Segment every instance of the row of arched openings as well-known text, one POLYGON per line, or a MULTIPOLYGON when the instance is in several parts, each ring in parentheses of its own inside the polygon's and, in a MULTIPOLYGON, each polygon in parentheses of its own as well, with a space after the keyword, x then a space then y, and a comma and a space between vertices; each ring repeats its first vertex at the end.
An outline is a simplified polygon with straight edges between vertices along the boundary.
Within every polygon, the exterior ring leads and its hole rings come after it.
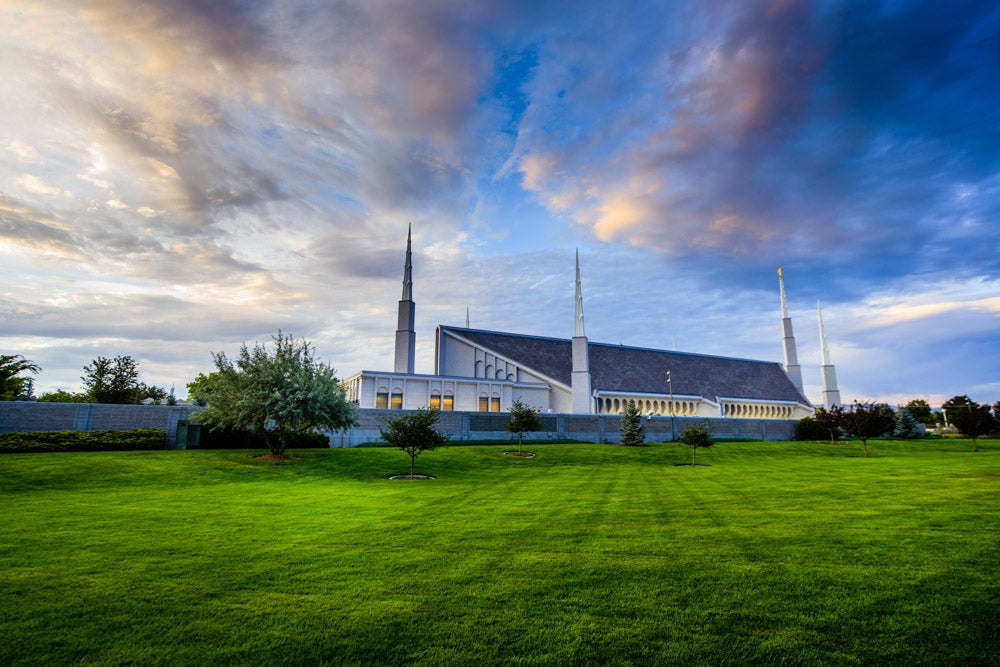
POLYGON ((623 414, 630 400, 635 400, 640 412, 645 415, 652 414, 659 416, 694 416, 697 412, 699 402, 687 400, 677 400, 641 399, 615 398, 597 398, 597 410, 599 414, 623 414))

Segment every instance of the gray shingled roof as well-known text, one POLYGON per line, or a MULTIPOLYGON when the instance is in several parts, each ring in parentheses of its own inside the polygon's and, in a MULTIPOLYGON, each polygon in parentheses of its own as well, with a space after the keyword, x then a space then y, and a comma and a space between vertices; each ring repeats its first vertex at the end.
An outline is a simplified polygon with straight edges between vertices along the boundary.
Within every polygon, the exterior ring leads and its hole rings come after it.
MULTIPOLYGON (((592 390, 668 394, 670 389, 666 377, 667 370, 671 372, 673 393, 680 395, 697 395, 712 399, 719 397, 809 402, 795 387, 778 363, 589 342, 588 347, 592 390)), ((533 370, 567 385, 571 384, 572 352, 570 340, 441 326, 442 330, 448 330, 494 353, 507 358, 529 370, 533 370)))

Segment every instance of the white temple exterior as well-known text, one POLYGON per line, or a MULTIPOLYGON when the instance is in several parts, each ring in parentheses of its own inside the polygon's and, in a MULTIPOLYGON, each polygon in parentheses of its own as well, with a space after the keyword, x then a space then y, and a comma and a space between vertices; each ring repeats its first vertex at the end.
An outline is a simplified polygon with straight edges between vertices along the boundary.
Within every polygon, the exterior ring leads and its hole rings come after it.
MULTIPOLYGON (((630 400, 635 400, 643 413, 664 416, 720 418, 799 419, 815 412, 801 390, 778 363, 589 342, 585 334, 579 256, 576 262, 574 335, 571 340, 474 329, 440 325, 435 330, 435 365, 431 374, 413 373, 414 348, 411 249, 408 235, 402 295, 399 305, 394 371, 362 371, 344 380, 349 399, 362 409, 406 409, 429 408, 451 411, 507 412, 515 399, 544 412, 575 414, 621 414, 630 400)), ((785 359, 796 365, 792 338, 792 357, 785 359)))

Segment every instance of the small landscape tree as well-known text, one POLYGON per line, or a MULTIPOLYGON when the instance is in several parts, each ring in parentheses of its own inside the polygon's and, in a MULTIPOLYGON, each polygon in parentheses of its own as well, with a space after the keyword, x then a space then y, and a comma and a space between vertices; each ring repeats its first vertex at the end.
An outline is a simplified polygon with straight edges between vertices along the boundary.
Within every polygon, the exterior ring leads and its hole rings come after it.
POLYGON ((839 438, 841 430, 841 424, 843 413, 843 408, 839 405, 834 405, 828 410, 821 407, 816 409, 814 420, 816 424, 824 429, 829 433, 831 444, 835 444, 835 441, 839 438))
POLYGON ((903 408, 896 412, 894 420, 893 437, 903 439, 914 439, 920 437, 920 433, 918 421, 907 409, 903 408))
POLYGON ((841 418, 841 425, 848 433, 861 440, 863 444, 865 458, 869 457, 867 447, 867 440, 887 433, 894 427, 894 416, 890 408, 886 404, 872 403, 860 403, 855 401, 849 410, 844 411, 841 418))
POLYGON ((982 405, 970 400, 968 406, 960 406, 950 409, 948 414, 951 422, 962 435, 973 440, 973 452, 978 452, 977 443, 977 438, 990 433, 997 428, 997 423, 992 414, 988 405, 982 405))
POLYGON ((244 342, 236 359, 231 361, 224 353, 212 353, 217 370, 209 376, 213 378, 207 404, 194 414, 205 424, 225 428, 249 430, 261 436, 273 456, 282 456, 290 439, 296 434, 310 432, 316 429, 342 430, 356 424, 356 410, 346 397, 346 392, 329 364, 315 360, 313 348, 308 341, 298 342, 279 331, 274 340, 274 354, 257 342, 251 350, 244 342))
POLYGON ((523 433, 543 430, 543 425, 538 415, 539 411, 526 405, 517 398, 513 403, 510 411, 508 421, 504 424, 504 428, 513 434, 517 434, 519 444, 517 454, 521 456, 523 433))
POLYGON ((644 444, 645 434, 645 427, 642 416, 634 400, 629 400, 623 415, 620 429, 621 435, 621 441, 623 445, 638 446, 644 444))
POLYGON ((412 413, 396 418, 387 420, 387 429, 380 429, 381 437, 386 443, 407 453, 411 457, 410 479, 414 477, 415 458, 421 453, 435 449, 447 443, 448 436, 440 433, 435 428, 440 414, 437 410, 419 409, 412 413))
POLYGON ((682 444, 689 445, 692 449, 692 467, 696 466, 695 459, 696 451, 700 448, 709 448, 715 443, 711 440, 713 435, 709 428, 708 424, 701 423, 693 425, 684 430, 681 434, 679 440, 682 444))

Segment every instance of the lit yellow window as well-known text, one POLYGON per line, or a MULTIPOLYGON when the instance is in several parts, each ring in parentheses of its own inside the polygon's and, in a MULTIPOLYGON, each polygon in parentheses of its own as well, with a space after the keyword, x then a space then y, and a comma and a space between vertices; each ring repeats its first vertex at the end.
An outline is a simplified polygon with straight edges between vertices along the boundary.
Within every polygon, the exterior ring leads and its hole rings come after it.
POLYGON ((437 394, 432 394, 430 398, 430 408, 433 410, 441 410, 441 396, 437 394))
POLYGON ((446 394, 443 400, 443 411, 454 411, 454 399, 452 395, 446 394))
POLYGON ((394 392, 391 396, 391 403, 390 405, 391 409, 402 409, 403 401, 403 397, 402 393, 394 392))
POLYGON ((387 391, 383 392, 378 392, 376 396, 375 409, 384 409, 388 408, 388 392, 387 391))

